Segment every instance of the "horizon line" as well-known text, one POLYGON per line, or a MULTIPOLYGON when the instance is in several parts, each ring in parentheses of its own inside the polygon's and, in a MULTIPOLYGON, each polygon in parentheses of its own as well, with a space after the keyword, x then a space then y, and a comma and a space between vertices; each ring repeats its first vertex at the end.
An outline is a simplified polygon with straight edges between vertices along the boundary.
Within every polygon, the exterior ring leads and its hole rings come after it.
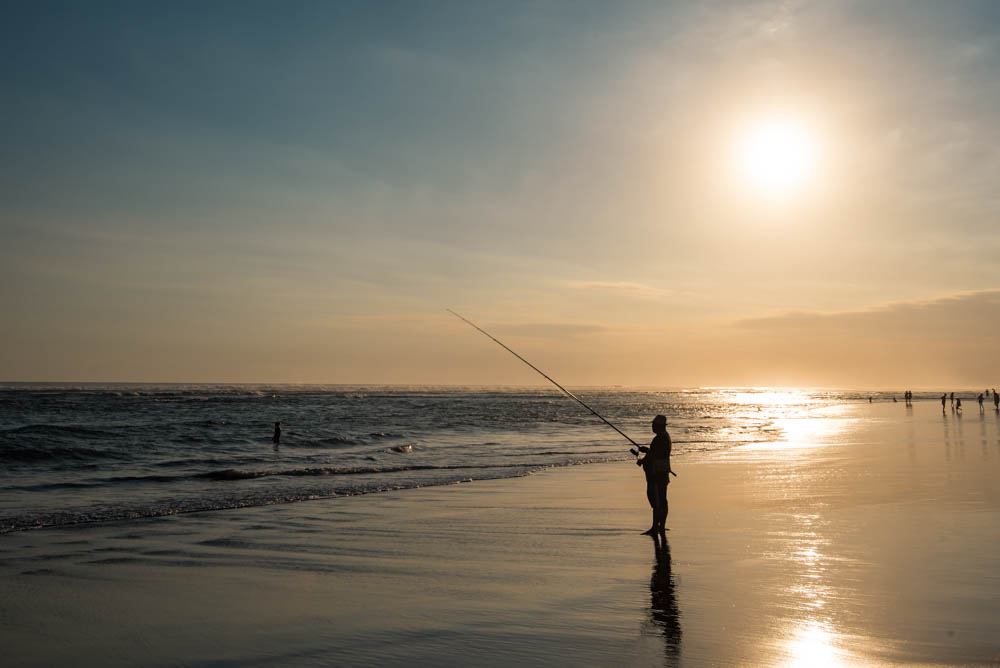
MULTIPOLYGON (((554 392, 559 392, 548 383, 489 383, 381 382, 307 382, 285 381, 136 381, 108 380, 12 381, 0 380, 0 387, 19 386, 71 386, 76 385, 105 386, 109 385, 132 386, 259 386, 284 387, 405 388, 419 387, 436 388, 552 388, 554 392)), ((812 385, 696 385, 688 386, 633 384, 568 384, 565 386, 583 389, 610 389, 667 391, 720 390, 781 390, 863 392, 886 393, 896 391, 883 386, 858 386, 852 387, 812 385)), ((914 386, 912 391, 927 392, 941 391, 940 387, 914 386)))

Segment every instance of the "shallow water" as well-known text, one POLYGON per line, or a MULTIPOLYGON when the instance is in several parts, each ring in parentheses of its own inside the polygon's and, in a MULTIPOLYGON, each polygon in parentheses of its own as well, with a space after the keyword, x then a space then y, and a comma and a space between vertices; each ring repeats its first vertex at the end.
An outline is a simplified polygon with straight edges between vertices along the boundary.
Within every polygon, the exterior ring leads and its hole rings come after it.
MULTIPOLYGON (((540 468, 629 458, 627 442, 556 389, 217 385, 13 385, 0 386, 0 531, 260 505, 522 475, 540 468), (279 448, 271 443, 273 421, 282 421, 283 433, 279 448)), ((719 450, 741 444, 782 439, 790 419, 839 403, 868 399, 859 393, 724 389, 661 391, 579 390, 580 397, 642 443, 649 439, 648 419, 659 412, 668 415, 676 453, 719 450)))

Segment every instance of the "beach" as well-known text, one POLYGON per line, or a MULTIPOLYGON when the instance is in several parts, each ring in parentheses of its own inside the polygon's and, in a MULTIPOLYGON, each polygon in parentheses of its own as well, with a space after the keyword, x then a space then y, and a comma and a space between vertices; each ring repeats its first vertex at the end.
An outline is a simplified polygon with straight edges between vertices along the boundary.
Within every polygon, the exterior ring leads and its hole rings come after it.
POLYGON ((910 408, 889 403, 832 405, 782 423, 782 439, 675 457, 665 542, 638 535, 650 522, 641 471, 627 461, 552 468, 527 476, 302 502, 16 532, 0 536, 0 570, 4 582, 0 624, 6 665, 200 666, 273 665, 992 665, 1000 660, 1000 434, 997 413, 969 407, 963 417, 923 401, 910 408))
POLYGON ((1000 0, 866 2, 806 0, 435 2, 154 2, 27 0, 3 3, 0 147, 0 668, 460 668, 1000 666, 1000 46, 1000 0))

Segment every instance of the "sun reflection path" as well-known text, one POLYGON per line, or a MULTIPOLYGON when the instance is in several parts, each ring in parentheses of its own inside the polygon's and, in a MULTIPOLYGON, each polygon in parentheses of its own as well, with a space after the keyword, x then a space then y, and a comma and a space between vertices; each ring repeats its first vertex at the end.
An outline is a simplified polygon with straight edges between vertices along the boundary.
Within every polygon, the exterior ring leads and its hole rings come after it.
POLYGON ((816 531, 816 525, 823 520, 818 514, 803 514, 795 517, 802 529, 793 539, 789 548, 789 560, 799 568, 786 592, 794 599, 793 605, 798 614, 792 621, 792 627, 782 643, 782 648, 789 659, 781 665, 811 667, 844 666, 849 664, 847 653, 837 647, 838 636, 831 621, 823 612, 826 602, 834 594, 823 580, 828 566, 823 550, 828 541, 823 538, 823 531, 816 531))
POLYGON ((733 391, 728 394, 727 401, 736 404, 753 404, 777 406, 784 406, 804 404, 815 404, 821 402, 814 394, 806 391, 798 390, 750 389, 733 391))
POLYGON ((821 406, 790 410, 774 410, 771 419, 776 439, 740 447, 741 455, 755 461, 758 484, 753 487, 755 501, 774 513, 776 521, 768 534, 767 558, 776 561, 775 571, 779 576, 774 594, 781 612, 774 622, 769 665, 796 666, 845 666, 866 665, 858 651, 866 651, 842 614, 848 592, 840 575, 849 565, 831 543, 837 536, 827 515, 832 496, 839 488, 828 483, 843 471, 842 451, 828 446, 847 444, 853 436, 852 423, 865 418, 855 415, 849 406, 821 406))
POLYGON ((843 653, 834 646, 834 640, 835 636, 829 624, 815 620, 810 620, 797 628, 785 646, 790 656, 789 660, 782 665, 786 666, 805 667, 813 668, 836 667, 848 665, 844 660, 843 653))
POLYGON ((762 431, 773 433, 777 438, 743 444, 744 448, 755 450, 776 450, 829 444, 836 441, 837 435, 845 430, 846 425, 851 421, 848 413, 849 407, 840 403, 831 404, 826 393, 822 392, 792 389, 754 388, 722 389, 727 404, 738 406, 756 406, 759 412, 757 416, 767 424, 762 431))
POLYGON ((825 418, 818 417, 804 418, 781 419, 775 420, 775 426, 781 429, 784 441, 793 446, 800 446, 813 445, 831 442, 833 436, 844 429, 841 420, 825 418))

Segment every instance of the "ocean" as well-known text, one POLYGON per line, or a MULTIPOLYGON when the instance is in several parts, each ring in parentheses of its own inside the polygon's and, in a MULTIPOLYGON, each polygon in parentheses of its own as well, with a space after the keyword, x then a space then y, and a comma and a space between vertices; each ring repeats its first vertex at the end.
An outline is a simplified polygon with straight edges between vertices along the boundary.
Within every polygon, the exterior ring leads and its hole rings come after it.
MULTIPOLYGON (((265 385, 9 384, 0 387, 0 532, 303 501, 484 479, 523 476, 544 468, 631 459, 628 442, 555 388, 406 387, 265 385), (282 422, 281 445, 272 444, 273 422, 282 422)), ((668 416, 675 456, 782 438, 782 422, 837 403, 867 401, 870 393, 760 389, 629 390, 617 388, 574 389, 582 399, 641 444, 651 439, 649 421, 658 412, 668 416)), ((876 393, 875 400, 892 401, 889 393, 876 393)))

